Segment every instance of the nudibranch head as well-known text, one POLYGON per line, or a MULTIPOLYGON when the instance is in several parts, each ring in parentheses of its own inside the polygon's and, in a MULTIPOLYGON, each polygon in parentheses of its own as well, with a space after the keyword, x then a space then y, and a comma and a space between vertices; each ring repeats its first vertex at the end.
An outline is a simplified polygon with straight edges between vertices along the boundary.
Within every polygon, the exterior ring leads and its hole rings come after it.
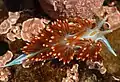
POLYGON ((108 17, 107 15, 103 20, 98 23, 95 28, 91 29, 88 28, 86 31, 79 39, 86 39, 84 38, 89 39, 91 39, 95 41, 95 42, 100 41, 103 43, 114 56, 117 56, 113 49, 112 48, 107 40, 104 35, 110 33, 118 28, 112 29, 111 29, 103 31, 100 30, 104 23, 106 23, 106 21, 108 17))
POLYGON ((90 59, 88 60, 98 61, 102 59, 100 55, 99 54, 101 50, 101 42, 95 40, 91 38, 85 38, 89 35, 87 35, 89 29, 91 29, 92 25, 92 23, 88 20, 80 18, 71 18, 63 20, 58 20, 54 22, 53 22, 45 28, 40 32, 39 36, 35 36, 30 43, 26 43, 28 44, 24 47, 22 49, 23 52, 29 55, 29 54, 37 52, 39 52, 34 55, 30 55, 28 59, 30 60, 41 61, 48 60, 52 58, 57 58, 60 60, 58 61, 63 61, 65 65, 65 63, 69 63, 74 58, 83 60, 90 59))

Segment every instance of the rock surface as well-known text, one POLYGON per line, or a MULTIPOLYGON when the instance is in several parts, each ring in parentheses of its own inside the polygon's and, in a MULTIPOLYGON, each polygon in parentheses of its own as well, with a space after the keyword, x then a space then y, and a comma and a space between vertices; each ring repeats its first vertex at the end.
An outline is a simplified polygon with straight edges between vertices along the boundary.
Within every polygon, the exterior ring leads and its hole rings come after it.
MULTIPOLYGON (((120 29, 117 29, 117 30, 113 32, 110 34, 106 35, 107 38, 113 48, 117 54, 119 56, 115 57, 107 50, 105 46, 103 46, 103 51, 102 49, 101 56, 102 56, 104 60, 103 61, 104 66, 107 70, 108 71, 104 74, 101 74, 99 70, 93 69, 88 69, 88 67, 85 62, 78 61, 74 61, 71 65, 71 63, 68 65, 61 65, 61 63, 56 60, 55 60, 53 64, 53 61, 47 61, 43 66, 43 63, 41 62, 34 62, 30 63, 28 68, 21 67, 23 66, 21 65, 16 65, 11 67, 7 67, 7 69, 11 72, 7 75, 11 74, 5 78, 9 78, 8 81, 9 82, 61 82, 63 78, 65 78, 67 75, 66 71, 68 70, 66 69, 72 69, 72 64, 78 64, 78 70, 79 76, 76 76, 80 79, 79 80, 78 82, 117 82, 115 81, 119 82, 120 80, 120 29)), ((22 48, 25 44, 24 40, 18 39, 17 40, 12 42, 8 40, 6 36, 4 35, 0 35, 0 41, 4 41, 8 42, 9 46, 10 49, 8 50, 12 51, 13 55, 14 55, 13 59, 14 59, 20 55, 18 54, 15 53, 20 53, 20 48, 22 48)), ((6 8, 3 4, 2 0, 0 0, 0 22, 1 22, 8 17, 6 8)), ((20 19, 18 21, 19 23, 22 22, 31 17, 30 15, 27 19, 26 13, 24 14, 22 14, 20 19)), ((54 11, 50 9, 52 15, 48 15, 51 17, 53 17, 54 15, 55 18, 59 15, 55 14, 54 13, 53 15, 54 11)), ((49 6, 49 7, 54 9, 55 10, 57 9, 53 7, 55 6, 49 6)), ((120 27, 118 23, 116 26, 116 27, 120 27)), ((0 72, 0 75, 4 73, 0 72)), ((2 47, 1 44, 0 47, 2 47)), ((42 1, 44 0, 40 0, 42 1)), ((73 0, 69 0, 71 1, 73 0)), ((46 4, 48 4, 47 2, 46 4)), ((4 77, 3 79, 5 79, 4 77)))

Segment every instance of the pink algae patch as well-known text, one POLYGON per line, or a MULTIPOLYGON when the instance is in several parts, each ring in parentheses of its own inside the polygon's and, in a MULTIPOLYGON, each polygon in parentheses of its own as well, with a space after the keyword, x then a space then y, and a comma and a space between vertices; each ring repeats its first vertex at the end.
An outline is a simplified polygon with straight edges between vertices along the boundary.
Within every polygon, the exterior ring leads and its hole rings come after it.
POLYGON ((8 51, 3 55, 5 56, 0 56, 0 66, 3 66, 4 65, 12 59, 13 55, 14 54, 10 51, 8 51))
MULTIPOLYGON (((0 56, 0 66, 3 66, 12 59, 13 55, 11 51, 7 51, 4 55, 5 56, 0 56)), ((8 80, 8 76, 11 75, 10 71, 6 68, 0 68, 0 81, 2 81, 7 82, 8 80)))
POLYGON ((46 19, 32 18, 31 19, 27 19, 29 20, 24 21, 22 25, 21 36, 24 41, 29 41, 27 42, 31 41, 31 40, 33 37, 38 35, 41 31, 41 29, 45 28, 45 23, 49 23, 48 22, 46 19))

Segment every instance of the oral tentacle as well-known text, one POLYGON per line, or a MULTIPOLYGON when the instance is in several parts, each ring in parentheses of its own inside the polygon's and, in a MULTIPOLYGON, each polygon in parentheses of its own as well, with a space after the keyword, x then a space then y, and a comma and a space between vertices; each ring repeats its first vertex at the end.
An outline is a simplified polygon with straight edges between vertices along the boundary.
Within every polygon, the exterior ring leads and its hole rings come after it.
POLYGON ((23 63, 23 61, 27 60, 27 59, 32 57, 36 55, 45 50, 44 48, 43 50, 41 50, 37 52, 28 54, 29 55, 23 54, 21 55, 9 63, 2 67, 6 67, 14 65, 18 65, 23 63))
POLYGON ((105 31, 101 31, 100 34, 105 35, 106 34, 108 34, 114 31, 112 30, 107 30, 105 31))
POLYGON ((100 36, 102 37, 97 38, 97 42, 99 40, 100 41, 106 46, 111 53, 115 56, 117 56, 117 55, 112 48, 107 40, 104 36, 100 36))
POLYGON ((31 53, 25 57, 30 58, 38 54, 47 50, 49 49, 47 48, 45 48, 43 49, 33 53, 31 53))
POLYGON ((107 15, 103 20, 98 23, 98 25, 93 29, 100 29, 106 21, 108 17, 107 15))
POLYGON ((23 54, 21 55, 9 63, 2 67, 6 67, 14 65, 22 64, 25 59, 27 59, 26 55, 27 56, 26 54, 23 54))

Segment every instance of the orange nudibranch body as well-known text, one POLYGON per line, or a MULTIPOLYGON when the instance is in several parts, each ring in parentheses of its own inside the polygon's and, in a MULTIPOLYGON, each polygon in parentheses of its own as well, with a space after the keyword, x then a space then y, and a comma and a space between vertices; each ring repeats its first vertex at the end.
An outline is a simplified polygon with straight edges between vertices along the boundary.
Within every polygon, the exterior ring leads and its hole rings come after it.
POLYGON ((69 63, 74 58, 84 60, 82 61, 89 59, 89 60, 98 61, 102 59, 102 58, 99 54, 101 50, 101 42, 105 44, 108 49, 111 53, 116 56, 115 52, 113 50, 109 44, 107 40, 104 36, 104 34, 109 33, 112 31, 110 30, 104 31, 100 31, 100 29, 106 20, 107 19, 106 17, 98 24, 94 27, 92 27, 92 23, 89 20, 80 18, 75 17, 77 18, 71 18, 62 20, 58 20, 54 22, 53 22, 45 28, 40 32, 39 36, 35 36, 30 43, 29 43, 24 47, 22 49, 23 52, 29 55, 31 53, 40 52, 35 55, 30 57, 29 59, 31 60, 40 61, 48 60, 52 58, 57 58, 65 63, 69 63))

